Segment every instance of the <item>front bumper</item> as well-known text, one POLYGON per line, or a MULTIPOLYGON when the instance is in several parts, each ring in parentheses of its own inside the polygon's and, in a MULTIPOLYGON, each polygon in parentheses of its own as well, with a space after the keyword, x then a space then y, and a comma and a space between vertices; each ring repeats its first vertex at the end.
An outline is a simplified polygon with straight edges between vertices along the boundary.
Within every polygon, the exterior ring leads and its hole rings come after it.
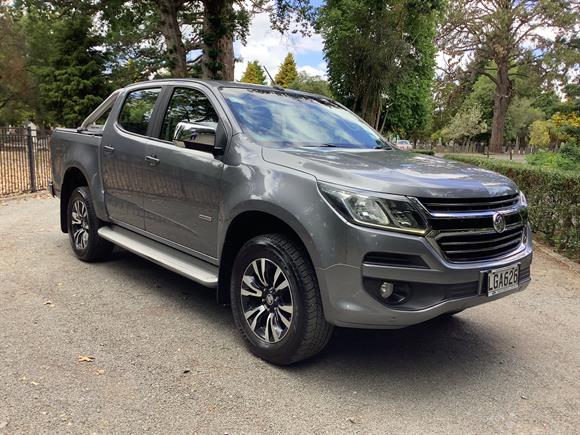
POLYGON ((528 225, 525 230, 528 234, 526 245, 522 244, 515 252, 501 259, 474 263, 453 263, 446 260, 426 238, 349 226, 347 241, 348 247, 345 264, 335 264, 325 268, 317 268, 326 319, 336 326, 367 328, 399 328, 423 322, 449 312, 458 311, 498 299, 526 288, 530 281, 529 271, 532 260, 531 230, 528 225), (487 271, 519 263, 521 272, 520 284, 517 288, 489 298, 483 288, 487 271), (412 296, 408 303, 391 305, 377 298, 369 288, 369 283, 384 281, 402 283, 412 289, 412 296), (419 256, 423 263, 423 267, 378 264, 365 262, 365 255, 372 252, 419 256))

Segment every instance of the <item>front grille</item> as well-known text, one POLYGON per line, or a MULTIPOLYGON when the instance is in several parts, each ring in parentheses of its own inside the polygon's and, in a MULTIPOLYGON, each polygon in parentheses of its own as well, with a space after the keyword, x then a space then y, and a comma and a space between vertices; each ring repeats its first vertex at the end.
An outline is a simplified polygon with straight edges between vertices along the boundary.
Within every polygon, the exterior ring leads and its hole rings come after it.
POLYGON ((509 208, 515 206, 519 201, 519 194, 512 194, 503 196, 488 198, 463 198, 459 199, 447 198, 419 198, 424 207, 430 212, 436 213, 447 212, 459 213, 485 211, 509 208))
POLYGON ((447 258, 452 261, 459 262, 467 262, 488 260, 503 256, 513 251, 519 247, 522 242, 522 238, 524 227, 521 223, 507 229, 502 233, 498 233, 493 230, 485 231, 468 231, 457 233, 448 233, 442 232, 436 239, 439 246, 447 258))

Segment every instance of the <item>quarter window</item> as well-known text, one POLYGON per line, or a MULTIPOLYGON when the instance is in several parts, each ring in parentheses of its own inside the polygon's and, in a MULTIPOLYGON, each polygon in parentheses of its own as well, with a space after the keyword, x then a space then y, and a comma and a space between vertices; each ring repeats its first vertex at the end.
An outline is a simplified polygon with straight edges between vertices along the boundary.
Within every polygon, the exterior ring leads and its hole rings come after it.
POLYGON ((173 141, 176 127, 180 122, 186 122, 215 128, 219 120, 218 116, 209 99, 202 92, 189 88, 176 88, 173 93, 163 121, 160 138, 167 141, 173 141))
POLYGON ((119 119, 119 124, 126 130, 130 132, 146 136, 148 127, 157 98, 161 90, 159 87, 154 89, 147 89, 134 91, 127 95, 119 119))

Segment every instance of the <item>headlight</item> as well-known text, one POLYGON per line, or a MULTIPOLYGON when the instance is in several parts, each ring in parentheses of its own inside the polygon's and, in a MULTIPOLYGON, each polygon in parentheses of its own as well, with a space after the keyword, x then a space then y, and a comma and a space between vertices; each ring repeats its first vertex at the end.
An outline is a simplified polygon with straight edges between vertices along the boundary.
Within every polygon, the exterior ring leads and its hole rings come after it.
POLYGON ((347 190, 340 187, 319 182, 319 190, 328 201, 344 218, 353 223, 365 226, 419 235, 425 234, 428 228, 427 223, 406 197, 394 195, 386 195, 382 197, 369 196, 365 193, 347 190))

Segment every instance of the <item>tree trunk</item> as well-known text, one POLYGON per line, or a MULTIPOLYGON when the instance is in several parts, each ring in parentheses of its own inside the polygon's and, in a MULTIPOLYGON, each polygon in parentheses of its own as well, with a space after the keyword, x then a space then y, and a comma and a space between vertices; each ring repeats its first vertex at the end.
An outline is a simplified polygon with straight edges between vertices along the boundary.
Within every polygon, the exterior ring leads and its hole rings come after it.
POLYGON ((161 18, 161 33, 163 34, 169 58, 169 66, 172 76, 182 78, 188 76, 185 47, 183 41, 183 37, 177 17, 178 12, 178 8, 174 0, 158 0, 159 10, 161 18))
POLYGON ((233 81, 235 62, 233 44, 233 33, 234 23, 229 22, 233 14, 233 0, 204 0, 203 41, 202 72, 202 77, 205 79, 226 80, 233 81))
POLYGON ((509 77, 509 73, 508 58, 496 60, 498 67, 496 78, 496 88, 494 98, 494 103, 492 129, 490 143, 490 153, 502 153, 503 149, 504 133, 506 117, 512 91, 512 83, 509 77))

